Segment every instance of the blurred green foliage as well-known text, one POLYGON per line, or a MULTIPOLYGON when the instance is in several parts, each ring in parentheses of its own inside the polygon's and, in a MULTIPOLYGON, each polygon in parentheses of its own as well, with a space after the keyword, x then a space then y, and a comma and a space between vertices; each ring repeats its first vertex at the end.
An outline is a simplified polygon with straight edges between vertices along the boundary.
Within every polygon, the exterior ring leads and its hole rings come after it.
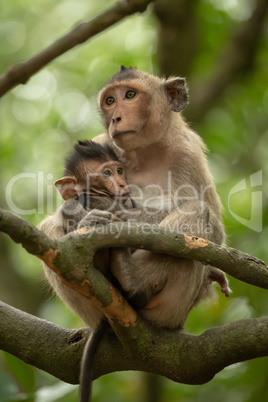
MULTIPOLYGON (((121 64, 136 66, 146 71, 158 73, 157 60, 157 23, 150 8, 146 14, 128 18, 85 44, 65 54, 33 77, 26 86, 17 87, 2 99, 0 110, 0 206, 9 209, 37 225, 48 213, 52 213, 61 202, 54 188, 54 181, 62 175, 64 158, 77 139, 91 138, 103 131, 96 102, 98 91, 109 76, 116 72, 121 64)), ((251 73, 241 77, 230 86, 198 125, 191 123, 204 139, 209 149, 209 161, 224 207, 224 217, 229 245, 267 261, 268 211, 267 187, 268 159, 268 54, 267 50, 268 24, 260 42, 254 68, 251 73), (258 180, 249 178, 259 171, 258 180), (231 193, 236 185, 239 191, 231 193), (249 227, 253 220, 254 231, 249 227)), ((11 64, 31 57, 72 28, 78 21, 91 18, 115 2, 103 0, 97 2, 82 0, 41 0, 34 2, 27 0, 14 0, 0 3, 0 71, 4 72, 11 64)), ((268 400, 268 391, 266 382, 268 359, 264 358, 227 367, 209 383, 201 386, 187 386, 163 380, 162 402, 201 402, 206 401, 255 402, 268 400)), ((29 287, 36 288, 39 297, 30 301, 39 316, 67 327, 77 327, 84 325, 57 300, 51 297, 43 282, 40 263, 19 246, 1 236, 5 251, 1 272, 10 265, 10 289, 4 289, 3 272, 0 277, 0 298, 26 311, 29 287), (24 280, 14 292, 12 275, 24 280), (17 299, 19 292, 23 297, 17 299)), ((239 0, 224 2, 217 0, 204 0, 197 3, 200 31, 200 49, 189 78, 190 82, 208 79, 213 73, 216 55, 238 23, 247 19, 252 11, 252 2, 239 0)), ((0 356, 0 401, 73 402, 77 397, 77 388, 63 383, 3 352, 0 356)), ((268 292, 230 278, 233 295, 227 300, 220 294, 216 303, 199 307, 191 313, 185 330, 197 334, 209 328, 243 318, 257 317, 267 314, 268 292)), ((94 382, 94 401, 144 401, 144 378, 142 373, 131 373, 110 374, 94 382)))

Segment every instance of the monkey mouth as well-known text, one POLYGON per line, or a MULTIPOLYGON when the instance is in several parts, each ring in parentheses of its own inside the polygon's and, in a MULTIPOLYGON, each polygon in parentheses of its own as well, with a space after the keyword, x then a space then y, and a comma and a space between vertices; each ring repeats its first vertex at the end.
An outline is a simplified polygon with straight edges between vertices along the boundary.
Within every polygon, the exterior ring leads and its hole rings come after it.
POLYGON ((119 201, 123 201, 127 200, 130 196, 130 192, 124 192, 126 193, 117 194, 115 197, 115 199, 119 201))
POLYGON ((114 131, 114 133, 112 133, 112 137, 115 138, 119 136, 121 136, 127 134, 127 135, 130 134, 136 134, 136 132, 131 130, 125 131, 116 131, 118 130, 114 131))

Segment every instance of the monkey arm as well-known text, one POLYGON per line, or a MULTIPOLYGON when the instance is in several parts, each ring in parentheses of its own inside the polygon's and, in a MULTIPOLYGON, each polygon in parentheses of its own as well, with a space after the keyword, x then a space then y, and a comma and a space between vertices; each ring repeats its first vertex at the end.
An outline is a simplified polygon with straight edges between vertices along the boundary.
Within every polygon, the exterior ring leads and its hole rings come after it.
POLYGON ((128 221, 140 223, 159 224, 163 219, 167 217, 169 213, 167 211, 163 210, 155 209, 157 208, 147 207, 145 208, 141 206, 141 207, 126 209, 116 211, 114 215, 121 219, 120 220, 124 221, 128 221))
POLYGON ((194 235, 212 241, 217 244, 223 244, 225 239, 224 229, 221 220, 207 202, 197 200, 199 201, 188 201, 183 203, 174 209, 160 224, 160 226, 169 228, 176 231, 190 235, 194 235))
POLYGON ((86 214, 83 218, 79 223, 79 228, 85 227, 89 227, 94 226, 98 224, 102 224, 104 225, 111 222, 115 221, 119 222, 121 220, 115 216, 112 212, 100 210, 98 209, 94 209, 92 210, 86 213, 86 214))
POLYGON ((62 227, 65 233, 65 234, 75 230, 76 230, 80 221, 87 215, 87 211, 83 208, 82 204, 76 199, 70 199, 66 201, 65 201, 63 205, 59 208, 57 212, 58 216, 58 220, 62 227))
POLYGON ((47 217, 39 224, 39 229, 45 233, 49 238, 54 239, 58 239, 68 233, 77 229, 79 223, 87 213, 87 212, 78 201, 74 199, 71 199, 64 202, 58 209, 54 214, 47 217))

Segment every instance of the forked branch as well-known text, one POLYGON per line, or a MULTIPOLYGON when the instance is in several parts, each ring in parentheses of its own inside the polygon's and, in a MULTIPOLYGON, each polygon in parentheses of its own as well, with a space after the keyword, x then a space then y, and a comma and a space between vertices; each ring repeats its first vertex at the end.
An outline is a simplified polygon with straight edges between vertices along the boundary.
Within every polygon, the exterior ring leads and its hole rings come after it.
POLYGON ((31 224, 7 211, 0 210, 0 231, 7 233, 15 242, 20 243, 30 253, 35 255, 41 259, 53 270, 59 275, 64 283, 95 303, 104 313, 111 322, 116 322, 125 327, 135 325, 137 317, 135 312, 122 297, 115 287, 113 287, 93 265, 93 257, 98 249, 113 247, 129 247, 150 250, 156 253, 163 253, 178 257, 193 259, 219 268, 236 278, 250 284, 263 288, 268 289, 268 266, 261 260, 232 248, 225 248, 203 239, 193 236, 178 233, 155 225, 126 223, 120 222, 88 229, 83 228, 67 235, 56 241, 49 240, 45 234, 41 232, 31 224))
MULTIPOLYGON (((268 318, 243 320, 209 330, 199 336, 188 335, 179 331, 155 330, 148 323, 141 319, 122 297, 92 265, 93 254, 100 248, 129 246, 194 259, 217 266, 234 276, 261 287, 268 288, 268 268, 262 261, 233 249, 226 249, 200 238, 173 233, 157 226, 116 223, 89 229, 81 229, 67 235, 56 241, 52 241, 31 224, 7 211, 0 210, 0 231, 7 233, 15 242, 20 243, 30 253, 40 258, 59 274, 64 283, 90 299, 102 310, 109 320, 115 334, 107 333, 99 351, 99 356, 105 355, 107 359, 97 359, 95 378, 111 372, 123 370, 141 370, 163 375, 175 381, 190 384, 200 384, 211 380, 213 376, 227 366, 237 362, 268 355, 268 318)), ((40 368, 67 382, 78 383, 79 363, 88 330, 69 331, 0 303, 0 348, 35 366, 40 368)))

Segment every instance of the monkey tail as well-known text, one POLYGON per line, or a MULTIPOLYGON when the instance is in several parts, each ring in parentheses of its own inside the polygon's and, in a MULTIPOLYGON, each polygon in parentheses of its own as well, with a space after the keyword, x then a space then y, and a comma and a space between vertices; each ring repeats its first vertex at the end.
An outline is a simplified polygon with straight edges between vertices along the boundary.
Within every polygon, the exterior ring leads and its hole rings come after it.
POLYGON ((91 402, 91 394, 93 378, 93 372, 96 353, 100 343, 104 336, 109 326, 107 319, 103 319, 98 326, 96 330, 92 331, 92 332, 87 341, 84 350, 81 364, 80 375, 79 400, 79 402, 91 402))

